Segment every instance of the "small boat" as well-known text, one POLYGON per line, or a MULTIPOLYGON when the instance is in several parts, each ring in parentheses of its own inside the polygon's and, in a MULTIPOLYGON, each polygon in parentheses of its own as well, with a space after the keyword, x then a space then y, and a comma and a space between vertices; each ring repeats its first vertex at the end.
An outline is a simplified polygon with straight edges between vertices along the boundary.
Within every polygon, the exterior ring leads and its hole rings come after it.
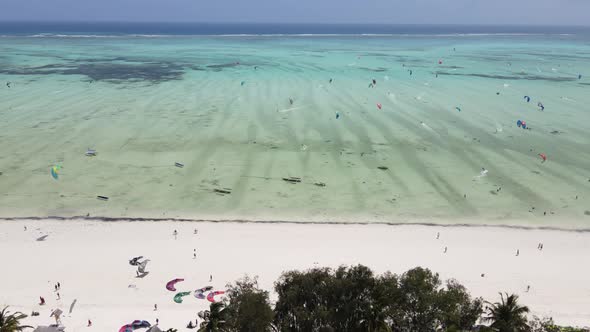
POLYGON ((221 194, 231 194, 231 189, 225 188, 221 189, 214 189, 214 192, 221 194))
POLYGON ((299 183, 301 182, 301 178, 297 177, 290 177, 286 178, 282 178, 284 181, 292 183, 299 183))

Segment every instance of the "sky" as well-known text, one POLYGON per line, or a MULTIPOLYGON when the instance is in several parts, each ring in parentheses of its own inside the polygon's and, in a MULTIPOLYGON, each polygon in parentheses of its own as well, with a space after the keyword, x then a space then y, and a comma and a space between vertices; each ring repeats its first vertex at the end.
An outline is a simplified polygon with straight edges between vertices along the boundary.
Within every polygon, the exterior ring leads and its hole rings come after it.
POLYGON ((243 23, 247 22, 266 23, 374 23, 397 24, 514 24, 537 25, 590 25, 590 0, 210 0, 206 1, 202 0, 0 0, 0 22, 7 21, 107 21, 130 22, 228 22, 243 23))

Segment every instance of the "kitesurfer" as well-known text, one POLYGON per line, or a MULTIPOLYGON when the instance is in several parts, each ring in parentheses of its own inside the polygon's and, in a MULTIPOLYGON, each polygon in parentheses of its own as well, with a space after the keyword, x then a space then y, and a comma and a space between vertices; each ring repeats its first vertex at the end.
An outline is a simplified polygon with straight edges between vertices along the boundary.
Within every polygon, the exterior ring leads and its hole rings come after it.
POLYGON ((12 82, 7 82, 6 85, 9 89, 11 86, 10 87, 11 83, 12 82))

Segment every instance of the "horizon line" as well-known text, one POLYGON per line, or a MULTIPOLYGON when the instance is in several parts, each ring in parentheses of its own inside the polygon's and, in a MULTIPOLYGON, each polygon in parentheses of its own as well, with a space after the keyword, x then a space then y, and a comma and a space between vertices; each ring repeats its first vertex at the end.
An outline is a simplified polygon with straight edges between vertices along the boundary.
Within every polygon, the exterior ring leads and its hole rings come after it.
POLYGON ((488 23, 396 23, 374 22, 367 23, 359 22, 280 22, 266 21, 262 22, 244 21, 148 21, 150 20, 143 21, 105 20, 96 20, 92 21, 82 20, 12 20, 0 20, 0 24, 13 23, 64 23, 89 24, 105 24, 109 23, 114 24, 191 24, 218 25, 229 24, 260 25, 309 25, 332 26, 336 25, 381 26, 460 26, 499 27, 561 27, 565 28, 570 27, 581 27, 590 28, 590 24, 536 24, 514 23, 504 23, 500 24, 488 23))

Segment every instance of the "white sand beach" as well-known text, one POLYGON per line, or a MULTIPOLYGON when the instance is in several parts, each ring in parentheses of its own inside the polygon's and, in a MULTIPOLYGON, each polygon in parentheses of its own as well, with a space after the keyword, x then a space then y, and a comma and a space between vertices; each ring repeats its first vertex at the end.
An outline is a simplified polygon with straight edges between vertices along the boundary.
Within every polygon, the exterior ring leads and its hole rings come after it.
POLYGON ((590 233, 584 232, 488 227, 296 224, 180 222, 122 222, 31 220, 0 221, 0 250, 3 262, 0 277, 0 306, 9 305, 11 310, 24 312, 39 311, 41 316, 27 318, 25 322, 32 325, 45 325, 54 321, 49 316, 52 309, 60 308, 66 312, 62 320, 68 332, 85 331, 113 331, 136 319, 144 319, 153 324, 158 318, 162 329, 173 327, 185 332, 188 321, 197 317, 197 312, 208 308, 208 302, 187 295, 181 305, 173 302, 174 292, 167 291, 164 284, 175 278, 185 278, 176 286, 179 291, 191 291, 211 284, 217 291, 245 274, 259 276, 259 285, 269 291, 282 271, 320 266, 336 267, 340 265, 365 264, 378 273, 389 271, 400 273, 417 266, 427 267, 439 273, 443 279, 454 278, 466 286, 474 296, 481 296, 490 301, 496 301, 500 291, 517 293, 535 315, 553 317, 557 323, 582 326, 590 325, 590 285, 587 280, 590 267, 585 263, 590 254, 590 233), (150 273, 145 278, 136 278, 135 267, 128 264, 128 260, 141 254, 150 260, 147 269, 150 273), (59 301, 53 285, 58 282, 62 283, 59 301), (40 295, 47 300, 46 306, 38 306, 40 295), (74 300, 78 300, 71 314, 67 311, 74 300), (41 235, 49 235, 44 242, 35 241, 41 235), (536 248, 539 242, 545 244, 542 252, 536 248), (88 318, 94 325, 86 328, 88 318), (197 259, 193 258, 193 249, 197 251, 197 259), (176 240, 173 235, 174 230, 179 232, 176 240))

